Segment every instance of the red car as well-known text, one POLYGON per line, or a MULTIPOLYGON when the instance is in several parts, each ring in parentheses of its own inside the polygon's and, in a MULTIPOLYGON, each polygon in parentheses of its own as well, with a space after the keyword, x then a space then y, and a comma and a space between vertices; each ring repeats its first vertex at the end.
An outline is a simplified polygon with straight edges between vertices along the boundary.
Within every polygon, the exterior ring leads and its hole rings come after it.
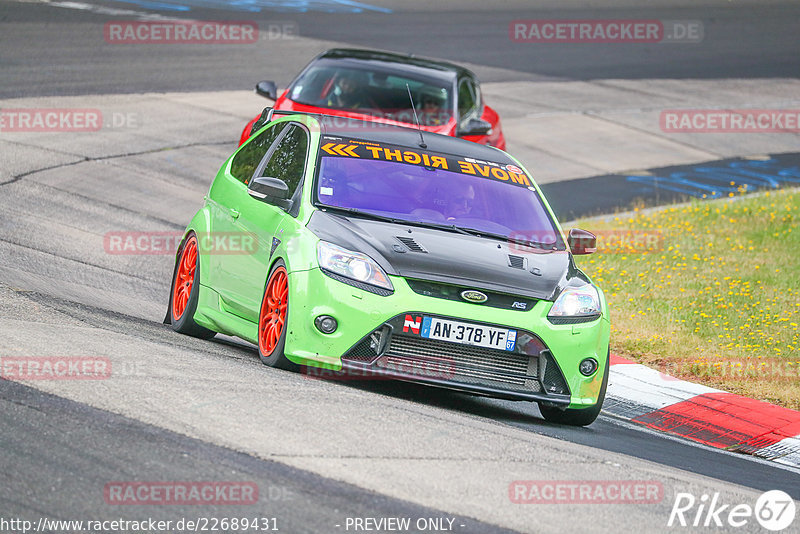
MULTIPOLYGON (((385 52, 348 49, 331 49, 316 57, 278 98, 276 84, 271 81, 261 81, 256 88, 257 93, 275 101, 274 109, 322 113, 362 119, 366 116, 375 121, 404 126, 416 125, 409 94, 413 97, 420 126, 423 130, 466 139, 477 143, 506 148, 498 114, 483 101, 478 80, 471 71, 450 63, 385 52)), ((249 138, 255 124, 262 117, 256 117, 247 124, 241 135, 240 145, 249 138)))

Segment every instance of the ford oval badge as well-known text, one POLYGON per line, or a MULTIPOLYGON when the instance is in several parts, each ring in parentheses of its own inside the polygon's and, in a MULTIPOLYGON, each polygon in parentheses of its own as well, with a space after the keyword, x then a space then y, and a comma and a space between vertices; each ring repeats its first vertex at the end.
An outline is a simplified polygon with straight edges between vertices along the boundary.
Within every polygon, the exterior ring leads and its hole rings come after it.
POLYGON ((465 300, 472 303, 485 303, 488 299, 487 295, 479 291, 475 290, 466 290, 461 292, 461 297, 465 300))

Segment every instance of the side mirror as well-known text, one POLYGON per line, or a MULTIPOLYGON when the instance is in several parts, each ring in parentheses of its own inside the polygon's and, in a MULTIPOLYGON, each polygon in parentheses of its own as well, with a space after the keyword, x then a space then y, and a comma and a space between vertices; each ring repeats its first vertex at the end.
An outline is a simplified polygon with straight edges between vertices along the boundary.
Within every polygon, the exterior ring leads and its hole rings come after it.
POLYGON ((292 203, 289 199, 289 192, 287 184, 278 178, 266 177, 260 177, 253 180, 248 186, 248 194, 252 197, 267 203, 276 205, 287 211, 290 209, 292 203))
POLYGON ((277 99, 277 84, 273 81, 261 81, 255 86, 256 93, 266 98, 273 100, 273 101, 277 99))
POLYGON ((492 129, 491 125, 488 121, 478 118, 470 118, 463 127, 459 128, 457 133, 459 136, 486 135, 491 133, 492 129))
POLYGON ((569 231, 567 242, 572 254, 577 255, 582 255, 594 253, 597 247, 597 239, 595 235, 587 231, 580 229, 574 228, 569 231))

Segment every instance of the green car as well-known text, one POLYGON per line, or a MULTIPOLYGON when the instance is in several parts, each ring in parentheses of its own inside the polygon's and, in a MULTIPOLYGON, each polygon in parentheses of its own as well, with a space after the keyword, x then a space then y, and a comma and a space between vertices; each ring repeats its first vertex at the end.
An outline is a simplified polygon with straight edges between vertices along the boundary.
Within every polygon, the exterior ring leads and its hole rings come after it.
POLYGON ((600 413, 608 380, 609 315, 603 292, 574 264, 573 255, 593 252, 597 242, 591 233, 574 229, 566 237, 537 185, 518 161, 499 149, 419 130, 337 117, 265 110, 264 125, 224 163, 214 180, 202 206, 190 222, 176 256, 167 321, 178 332, 204 338, 223 332, 257 344, 261 360, 268 366, 365 378, 387 378, 419 382, 483 396, 537 402, 545 420, 574 425, 589 425, 600 413))

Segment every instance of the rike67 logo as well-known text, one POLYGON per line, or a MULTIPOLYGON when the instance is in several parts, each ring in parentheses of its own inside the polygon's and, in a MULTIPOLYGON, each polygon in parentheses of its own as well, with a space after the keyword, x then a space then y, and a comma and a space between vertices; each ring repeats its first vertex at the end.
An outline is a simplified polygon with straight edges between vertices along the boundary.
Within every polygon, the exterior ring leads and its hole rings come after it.
POLYGON ((746 503, 724 503, 717 491, 713 495, 703 494, 699 499, 690 493, 678 492, 667 523, 667 527, 731 527, 736 528, 751 524, 753 517, 763 529, 775 532, 784 530, 793 524, 796 512, 795 502, 788 494, 780 490, 770 490, 759 496, 754 505, 746 503))

